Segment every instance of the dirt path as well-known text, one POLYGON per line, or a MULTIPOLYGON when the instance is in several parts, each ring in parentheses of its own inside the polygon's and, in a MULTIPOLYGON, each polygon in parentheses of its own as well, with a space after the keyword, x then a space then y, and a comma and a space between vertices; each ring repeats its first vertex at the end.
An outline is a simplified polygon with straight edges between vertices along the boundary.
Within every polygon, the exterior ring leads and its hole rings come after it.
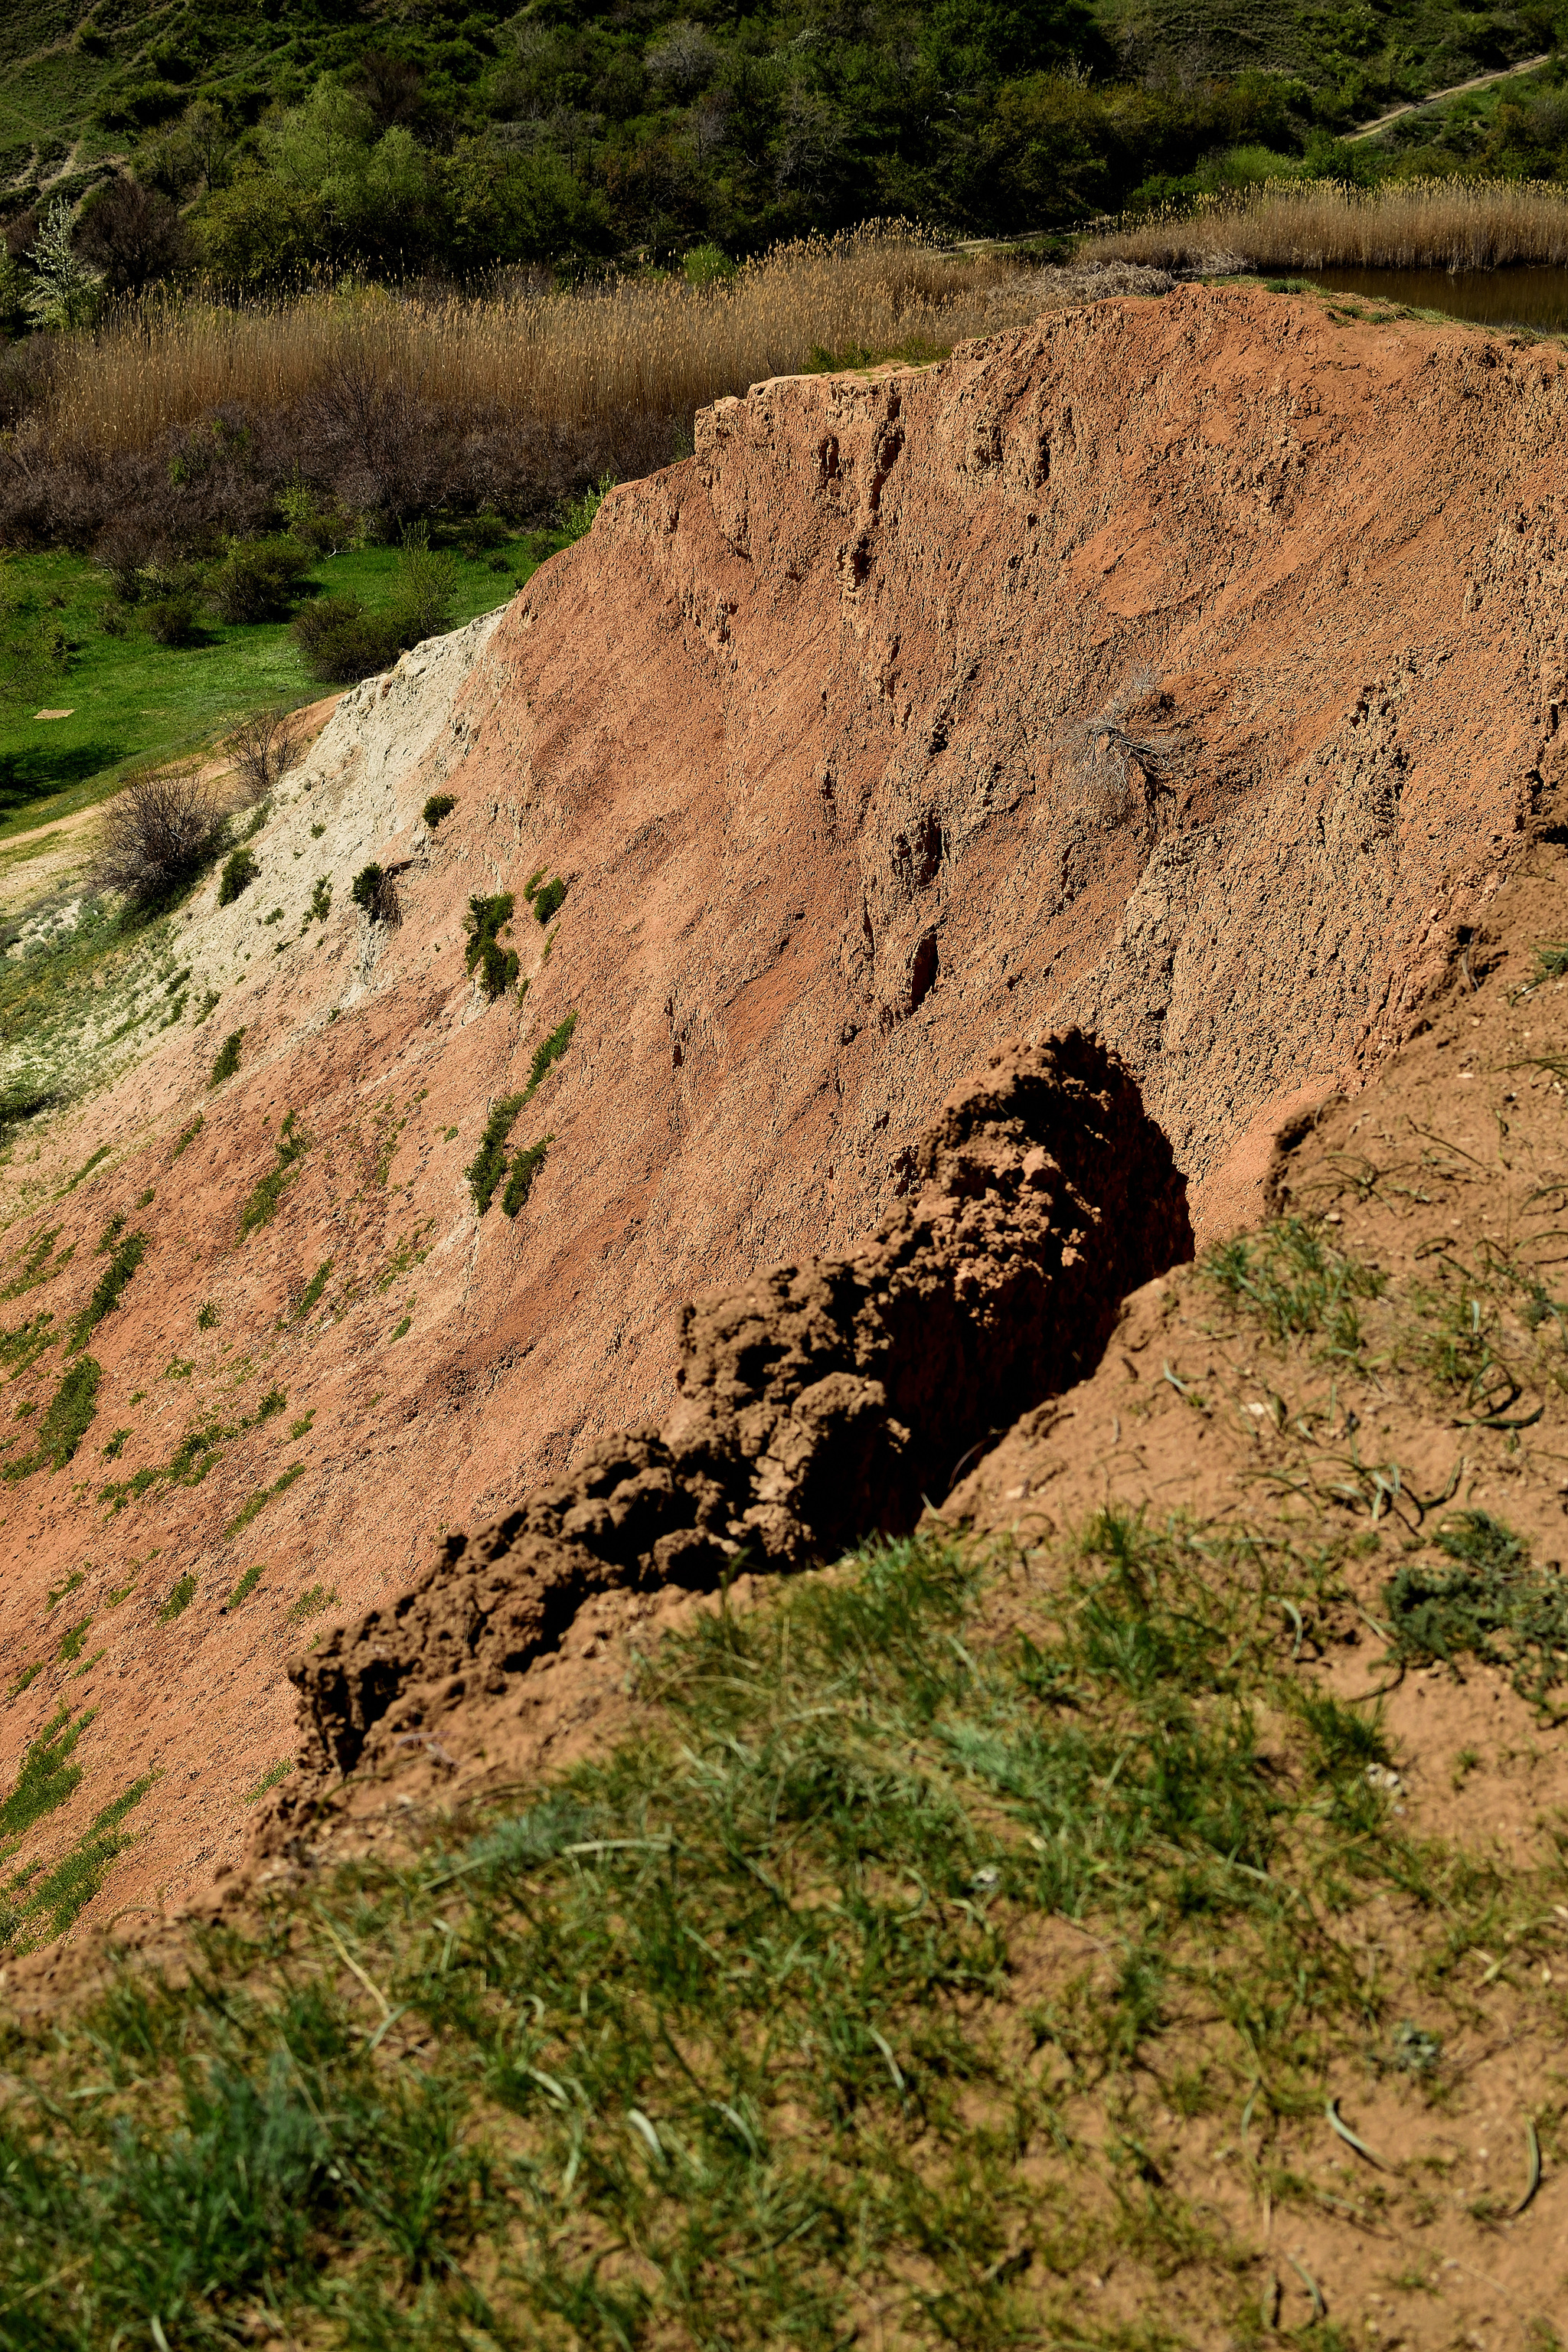
POLYGON ((1532 71, 1549 62, 1551 53, 1543 53, 1506 68, 1471 79, 1397 108, 1345 137, 1343 143, 1355 143, 1375 135, 1403 117, 1468 91, 1487 87, 1500 81, 1532 71))

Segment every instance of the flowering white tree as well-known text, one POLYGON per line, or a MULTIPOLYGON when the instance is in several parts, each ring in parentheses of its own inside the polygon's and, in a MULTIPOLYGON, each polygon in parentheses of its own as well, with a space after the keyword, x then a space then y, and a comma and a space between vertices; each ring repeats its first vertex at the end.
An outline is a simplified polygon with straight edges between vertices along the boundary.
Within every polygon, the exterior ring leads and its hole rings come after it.
POLYGON ((89 325, 97 310, 100 298, 99 281, 73 250, 71 207, 59 198, 48 209, 26 260, 32 281, 24 294, 25 308, 34 328, 60 331, 89 325))

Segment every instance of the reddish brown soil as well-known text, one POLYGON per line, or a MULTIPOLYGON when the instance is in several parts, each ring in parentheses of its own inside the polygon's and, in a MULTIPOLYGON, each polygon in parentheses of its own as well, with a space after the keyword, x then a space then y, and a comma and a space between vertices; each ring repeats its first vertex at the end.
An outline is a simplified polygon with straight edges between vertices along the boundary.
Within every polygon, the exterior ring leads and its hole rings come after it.
MULTIPOLYGON (((704 416, 693 461, 613 496, 588 541, 545 568, 502 619, 348 695, 258 844, 263 879, 220 914, 208 887, 177 947, 223 1001, 202 1030, 177 1029, 7 1175, 13 1261, 49 1225, 76 1256, 10 1312, 77 1313, 111 1213, 149 1234, 148 1259, 90 1342, 104 1372, 96 1417, 74 1462, 7 1491, 0 1643, 10 1668, 45 1668, 0 1718, 0 1775, 62 1704, 93 1707, 77 1796, 35 1832, 22 1862, 47 1861, 138 1775, 158 1773, 93 1916, 188 1897, 245 1844, 247 1788, 293 1745, 291 1607, 342 1615, 388 1601, 424 1571, 447 1531, 493 1520, 612 1431, 658 1422, 673 1401, 682 1301, 781 1262, 853 1253, 905 1192, 936 1106, 1004 1038, 1079 1020, 1128 1061, 1194 1185, 1200 1230, 1246 1215, 1279 1105, 1363 1080, 1397 1042, 1521 847, 1552 762, 1560 700, 1558 498, 1565 373, 1556 353, 1416 325, 1331 325, 1314 302, 1198 289, 1073 309, 922 372, 773 383, 704 416), (463 1176, 493 1099, 524 1087, 535 1047, 572 1011, 577 1031, 512 1138, 552 1147, 525 1211, 476 1219, 463 1176), (490 1006, 464 971, 461 917, 469 894, 520 887, 541 866, 572 883, 548 941, 520 904, 512 929, 530 992, 490 1006), (241 1241, 240 1214, 291 1108, 309 1139, 272 1222, 241 1241), (221 1427, 209 1475, 106 1504, 102 1486, 171 1461, 184 1433, 221 1427), (371 856, 401 866, 402 927, 370 926, 349 903, 351 876, 371 856), (244 1027, 241 1074, 216 1093, 205 1084, 218 1038, 244 1027), (459 806, 433 836, 417 811, 437 783, 459 806), (299 1464, 301 1473, 231 1536, 242 1506, 299 1464), (50 1197, 102 1142, 113 1155, 69 1193, 50 1197), (198 1587, 182 1615, 156 1613, 185 1572, 198 1587), (307 919, 320 871, 335 893, 325 925, 307 919), (261 1582, 226 1613, 226 1597, 252 1563, 261 1582), (91 1616, 76 1658, 60 1635, 91 1616)), ((58 1344, 7 1395, 47 1402, 64 1365, 58 1344)))

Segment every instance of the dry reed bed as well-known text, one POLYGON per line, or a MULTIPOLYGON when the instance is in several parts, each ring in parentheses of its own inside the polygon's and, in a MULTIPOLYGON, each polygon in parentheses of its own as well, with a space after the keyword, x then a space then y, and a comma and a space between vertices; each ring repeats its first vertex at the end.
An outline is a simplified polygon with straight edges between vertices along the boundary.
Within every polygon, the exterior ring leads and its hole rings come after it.
POLYGON ((625 281, 603 289, 542 293, 510 299, 413 299, 366 288, 238 309, 195 299, 122 314, 63 351, 49 395, 31 422, 39 454, 55 462, 89 450, 100 458, 148 448, 217 409, 279 414, 300 410, 326 386, 372 394, 393 385, 456 425, 520 414, 542 425, 575 425, 631 415, 679 415, 771 375, 799 371, 818 352, 938 349, 1031 315, 1026 276, 1014 274, 1019 298, 1009 302, 1007 266, 989 257, 945 256, 900 235, 865 231, 784 247, 742 268, 731 282, 699 291, 681 280, 625 281))
POLYGON ((1547 184, 1430 179, 1363 191, 1331 183, 1287 183, 1234 196, 1205 200, 1189 213, 1160 215, 1084 242, 1079 258, 1130 261, 1169 269, 1369 268, 1484 269, 1520 264, 1568 265, 1568 191, 1547 184))

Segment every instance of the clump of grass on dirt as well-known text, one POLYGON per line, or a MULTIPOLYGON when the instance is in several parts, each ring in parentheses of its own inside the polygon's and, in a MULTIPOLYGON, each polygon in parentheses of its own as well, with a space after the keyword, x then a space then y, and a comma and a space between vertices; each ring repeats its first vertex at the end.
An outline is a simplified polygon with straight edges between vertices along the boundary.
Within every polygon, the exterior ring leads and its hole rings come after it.
POLYGON ((37 1426, 36 1450, 5 1465, 4 1476, 14 1482, 45 1467, 62 1468, 72 1459, 94 1416, 102 1370, 92 1357, 85 1357, 65 1373, 37 1426))
POLYGON ((118 1305, 127 1286, 145 1256, 149 1243, 147 1234, 136 1231, 112 1241, 112 1253, 89 1297, 72 1322, 68 1354, 79 1353, 98 1326, 118 1305))
POLYGON ((217 895, 217 903, 220 908, 232 904, 260 874, 260 865, 247 846, 240 846, 230 854, 222 870, 217 895))
POLYGON ((1392 1627, 1395 1654, 1415 1664, 1441 1660, 1458 1675, 1461 1657, 1507 1668, 1519 1693, 1544 1710, 1568 1676, 1568 1582, 1559 1568, 1533 1569, 1525 1541, 1500 1519, 1479 1508, 1456 1512, 1437 1529, 1434 1545, 1453 1565, 1445 1568, 1426 1560, 1406 1561, 1384 1589, 1383 1606, 1392 1627))
POLYGON ((1249 1312, 1276 1341, 1306 1336, 1321 1339, 1324 1354, 1354 1358, 1362 1347, 1361 1303, 1382 1297, 1387 1277, 1348 1256, 1312 1221, 1294 1217, 1275 1222, 1215 1246, 1200 1264, 1201 1277, 1235 1310, 1249 1312))
POLYGON ((240 1219, 240 1235, 242 1239, 270 1221, 278 1210, 285 1187, 292 1178, 310 1146, 310 1139, 298 1129, 296 1113, 289 1109, 281 1122, 276 1150, 275 1167, 258 1181, 246 1202, 240 1219))
POLYGON ((523 1097, 524 1102, 531 1098, 552 1066, 560 1060, 567 1049, 577 1024, 578 1015, 573 1011, 567 1014, 557 1027, 538 1046, 532 1058, 528 1084, 523 1097))
MULTIPOLYGON (((1545 1930, 1539 1881, 1410 1839, 1366 1759, 1387 1751, 1374 1713, 1330 1698, 1294 1668, 1289 1617, 1316 1634, 1338 1604, 1339 1555, 1107 1514, 1043 1576, 935 1538, 873 1549, 739 1616, 721 1609, 663 1647, 640 1675, 634 1723, 609 1753, 455 1822, 400 1863, 372 1857, 266 1891, 257 1916, 193 1930, 192 1966, 123 1968, 89 2003, 12 2033, 0 2123, 0 2306, 49 2314, 61 2341, 289 2335, 361 2345, 835 2345, 868 2334, 912 2345, 1132 2347, 1248 2337, 1270 2280, 1258 2243, 1170 2142, 1170 2111, 1210 2114, 1252 2192, 1279 2209, 1276 2234, 1317 2210, 1295 2152, 1320 2135, 1331 2072, 1374 2066, 1412 2103, 1441 2096, 1460 1958, 1487 1936, 1528 1990, 1545 1930), (1357 1910, 1375 1895, 1398 1930, 1399 1964, 1367 1971, 1357 1910), (1085 2316, 1113 2260, 1119 2305, 1106 2326, 1085 2316)), ((1421 2184, 1369 2169, 1340 2200, 1384 2233, 1421 2184)))
POLYGON ((209 1080, 209 1087, 216 1087, 236 1074, 239 1066, 242 1044, 245 1031, 242 1027, 227 1034, 215 1057, 209 1080))

